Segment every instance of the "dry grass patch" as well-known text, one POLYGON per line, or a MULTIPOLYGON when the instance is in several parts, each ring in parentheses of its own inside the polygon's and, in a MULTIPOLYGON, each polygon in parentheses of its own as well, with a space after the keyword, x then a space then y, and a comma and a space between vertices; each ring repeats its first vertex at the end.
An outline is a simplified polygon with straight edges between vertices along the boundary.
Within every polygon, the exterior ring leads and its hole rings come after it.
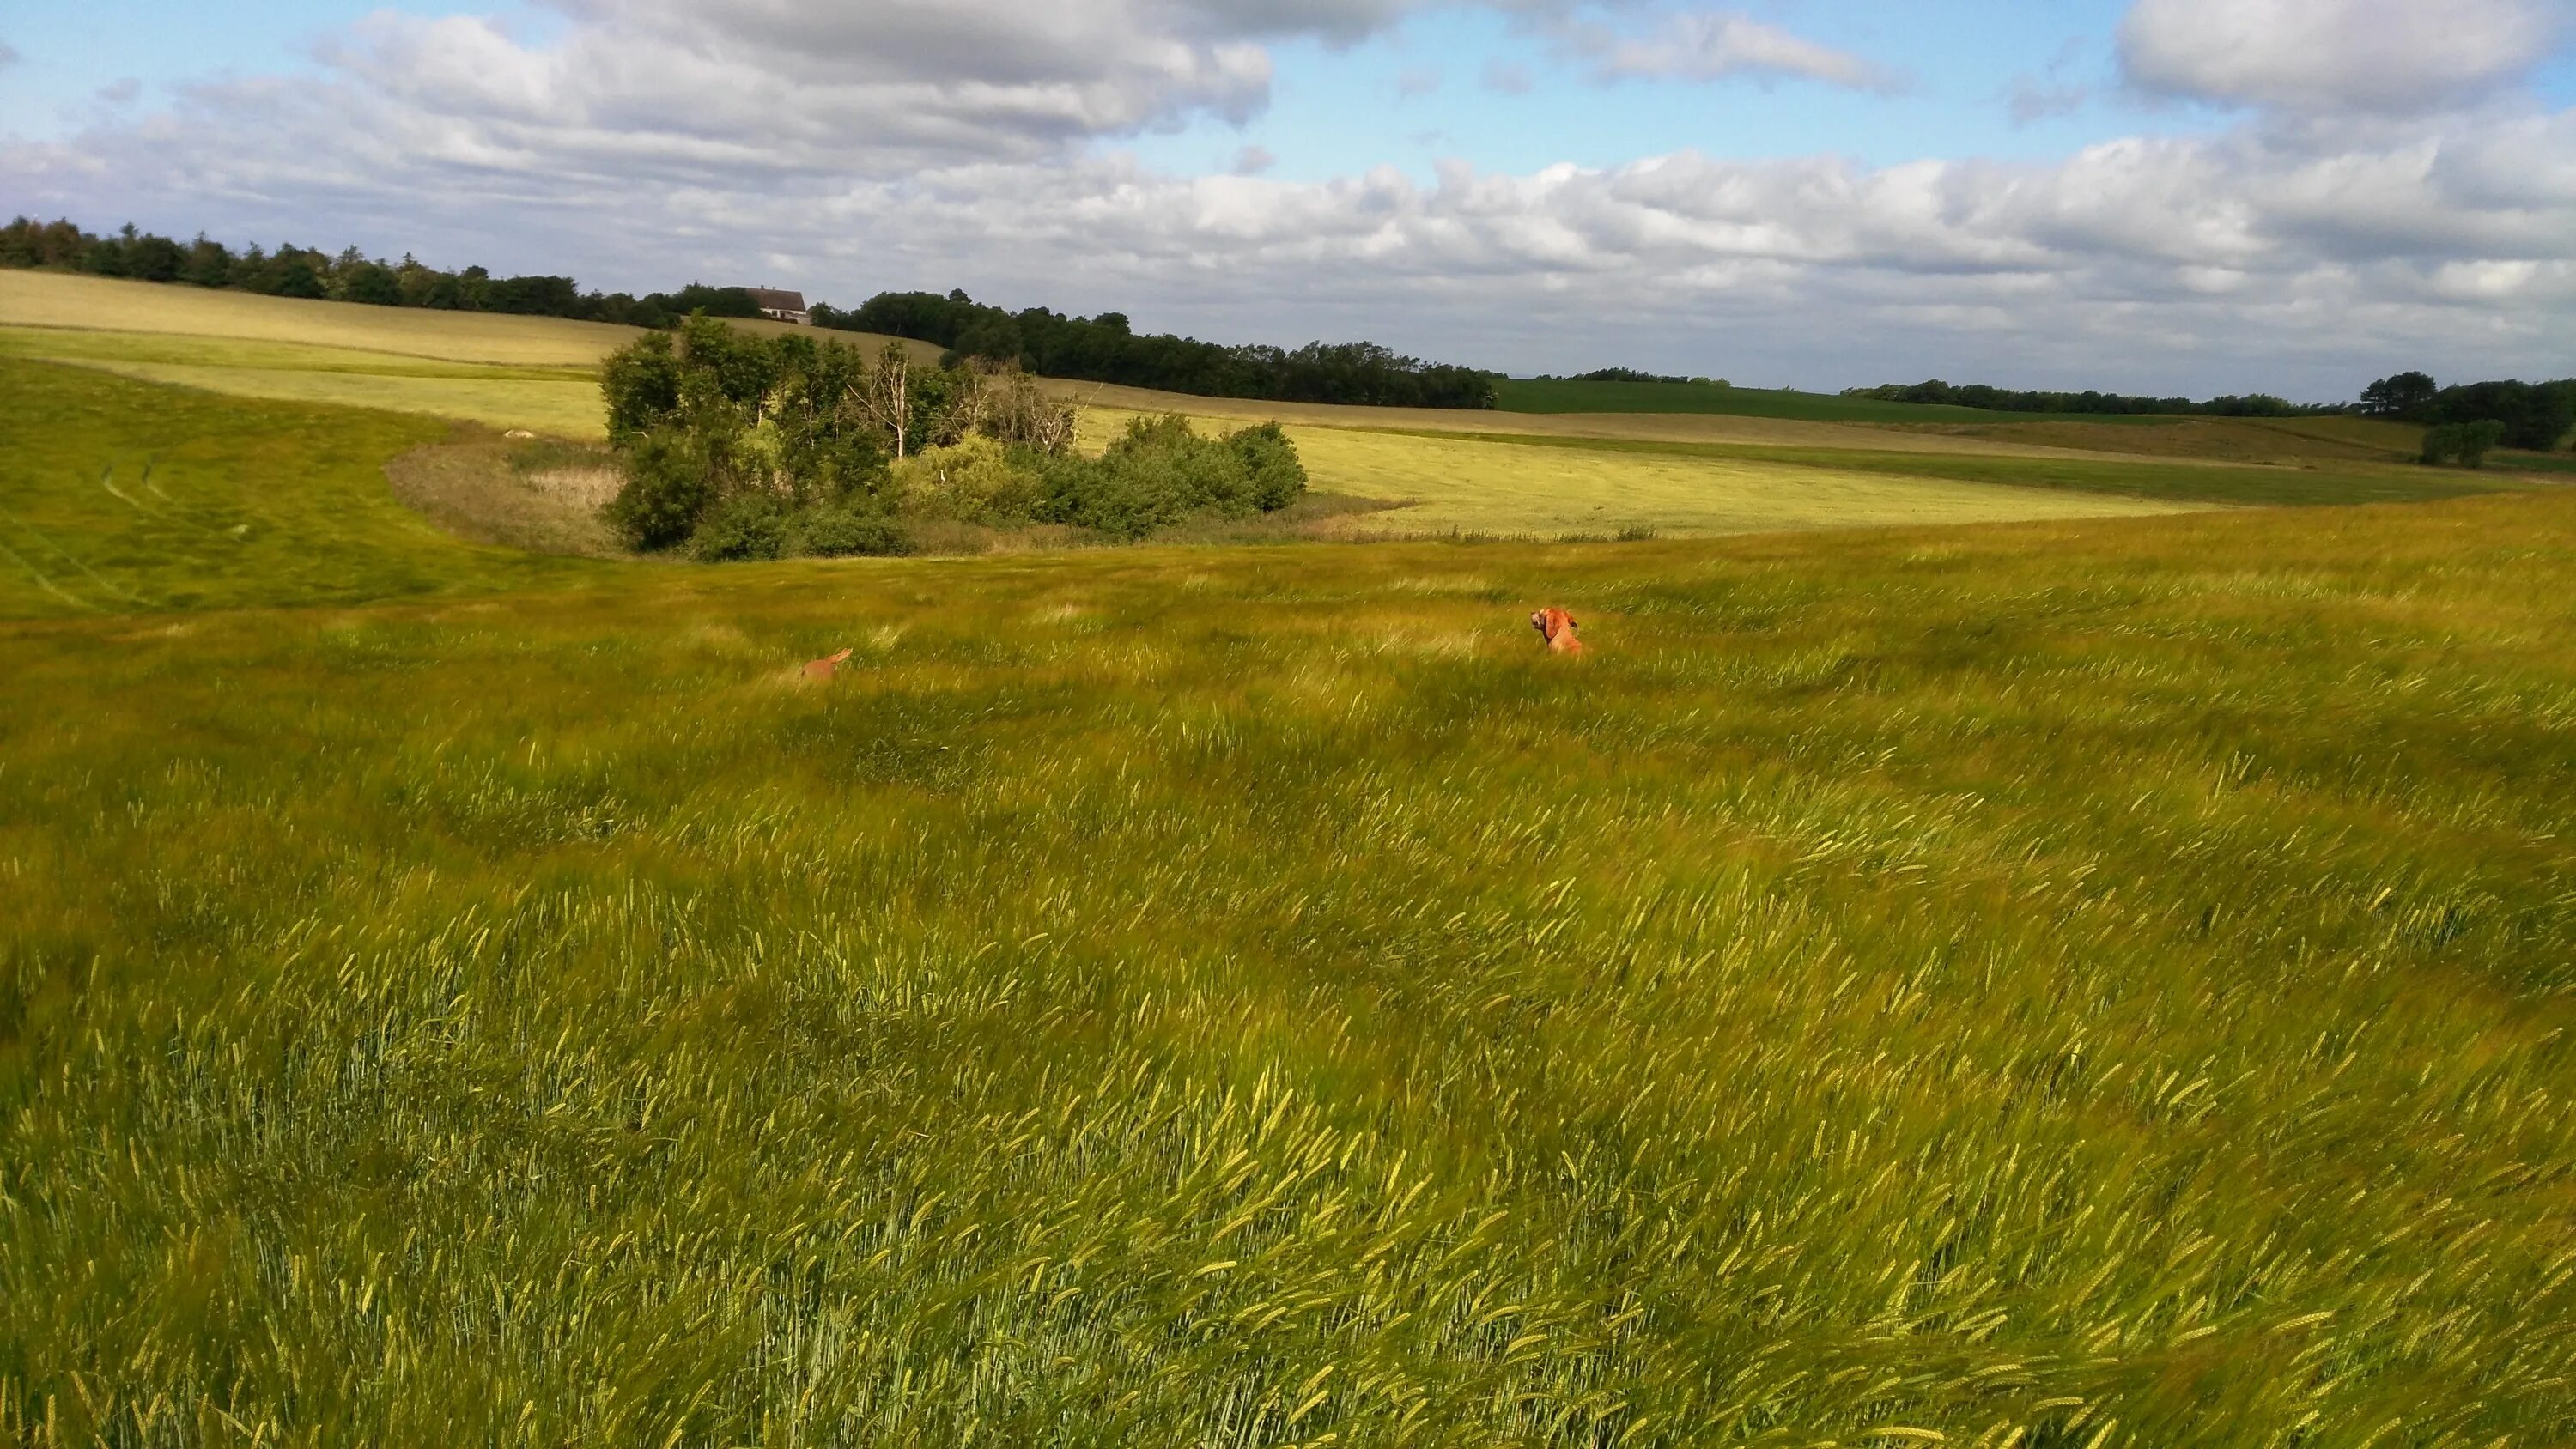
POLYGON ((599 511, 616 494, 621 481, 604 450, 563 444, 521 445, 470 427, 448 441, 411 450, 387 463, 385 471, 395 497, 463 539, 547 553, 610 557, 625 552, 599 511))

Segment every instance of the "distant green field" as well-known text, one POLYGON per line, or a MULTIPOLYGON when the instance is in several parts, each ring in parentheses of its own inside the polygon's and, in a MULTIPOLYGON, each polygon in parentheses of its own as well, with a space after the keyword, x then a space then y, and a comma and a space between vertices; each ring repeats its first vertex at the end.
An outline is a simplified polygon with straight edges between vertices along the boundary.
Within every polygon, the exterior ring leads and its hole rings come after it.
MULTIPOLYGON (((1510 379, 1497 383, 1498 406, 1505 411, 1528 413, 1698 413, 1826 422, 1873 423, 1985 422, 2059 420, 2064 414, 2006 414, 1960 406, 1898 403, 1817 393, 1687 383, 1550 381, 1510 379)), ((2086 415, 2083 420, 2152 423, 2153 419, 2111 419, 2086 415)))

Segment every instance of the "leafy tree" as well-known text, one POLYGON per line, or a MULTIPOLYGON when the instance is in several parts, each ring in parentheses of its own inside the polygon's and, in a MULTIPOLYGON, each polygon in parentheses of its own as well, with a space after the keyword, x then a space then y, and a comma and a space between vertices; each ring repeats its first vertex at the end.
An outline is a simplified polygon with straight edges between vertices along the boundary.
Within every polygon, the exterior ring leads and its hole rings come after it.
POLYGON ((401 283, 394 271, 382 263, 362 259, 339 270, 339 274, 335 281, 339 298, 350 302, 384 306, 401 306, 403 301, 401 283))
POLYGON ((2361 390, 2360 397, 2361 408, 2365 415, 2397 419, 2421 420, 2429 415, 2436 395, 2435 378, 2421 371, 2408 371, 2375 380, 2361 390))
POLYGON ((186 269, 189 259, 187 251, 169 238, 152 234, 128 235, 125 242, 126 275, 139 280, 161 283, 178 281, 186 269))
POLYGON ((633 547, 658 550, 682 542, 694 532, 715 495, 705 457, 684 434, 669 429, 633 437, 620 455, 624 478, 619 492, 605 508, 606 518, 633 547))
POLYGON ((181 280, 202 288, 221 288, 233 285, 235 278, 235 259, 227 248, 208 239, 201 231, 191 244, 181 280))

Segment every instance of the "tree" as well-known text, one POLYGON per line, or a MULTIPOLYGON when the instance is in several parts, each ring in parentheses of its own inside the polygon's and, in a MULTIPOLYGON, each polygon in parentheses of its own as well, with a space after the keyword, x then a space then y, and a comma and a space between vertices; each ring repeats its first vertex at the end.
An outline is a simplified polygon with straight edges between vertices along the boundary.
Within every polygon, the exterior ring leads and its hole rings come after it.
POLYGON ((340 298, 349 302, 383 306, 401 306, 404 299, 400 281, 393 269, 379 262, 362 259, 341 267, 335 281, 340 298))
POLYGON ((2421 371, 2409 371, 2375 380, 2362 389, 2360 396, 2362 411, 2369 416, 2399 419, 2420 419, 2429 415, 2436 395, 2435 378, 2421 371))
POLYGON ((873 425, 892 439, 894 459, 906 459, 912 435, 912 371, 908 352, 900 342, 889 342, 881 349, 875 366, 862 378, 849 383, 845 397, 873 425))

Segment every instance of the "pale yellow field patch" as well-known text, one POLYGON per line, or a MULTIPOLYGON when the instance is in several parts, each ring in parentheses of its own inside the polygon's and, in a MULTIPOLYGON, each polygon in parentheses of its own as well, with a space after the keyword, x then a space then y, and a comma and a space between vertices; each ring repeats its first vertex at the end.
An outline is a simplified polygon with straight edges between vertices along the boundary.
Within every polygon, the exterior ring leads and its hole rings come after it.
POLYGON ((190 335, 337 347, 463 362, 547 366, 594 366, 609 351, 642 334, 641 329, 551 318, 384 307, 259 296, 254 294, 53 273, 0 270, 0 324, 190 335))
POLYGON ((483 424, 498 429, 523 429, 568 439, 597 440, 606 436, 599 384, 588 378, 554 381, 460 378, 149 363, 122 363, 79 360, 78 364, 149 381, 196 388, 236 396, 381 409, 483 424))

